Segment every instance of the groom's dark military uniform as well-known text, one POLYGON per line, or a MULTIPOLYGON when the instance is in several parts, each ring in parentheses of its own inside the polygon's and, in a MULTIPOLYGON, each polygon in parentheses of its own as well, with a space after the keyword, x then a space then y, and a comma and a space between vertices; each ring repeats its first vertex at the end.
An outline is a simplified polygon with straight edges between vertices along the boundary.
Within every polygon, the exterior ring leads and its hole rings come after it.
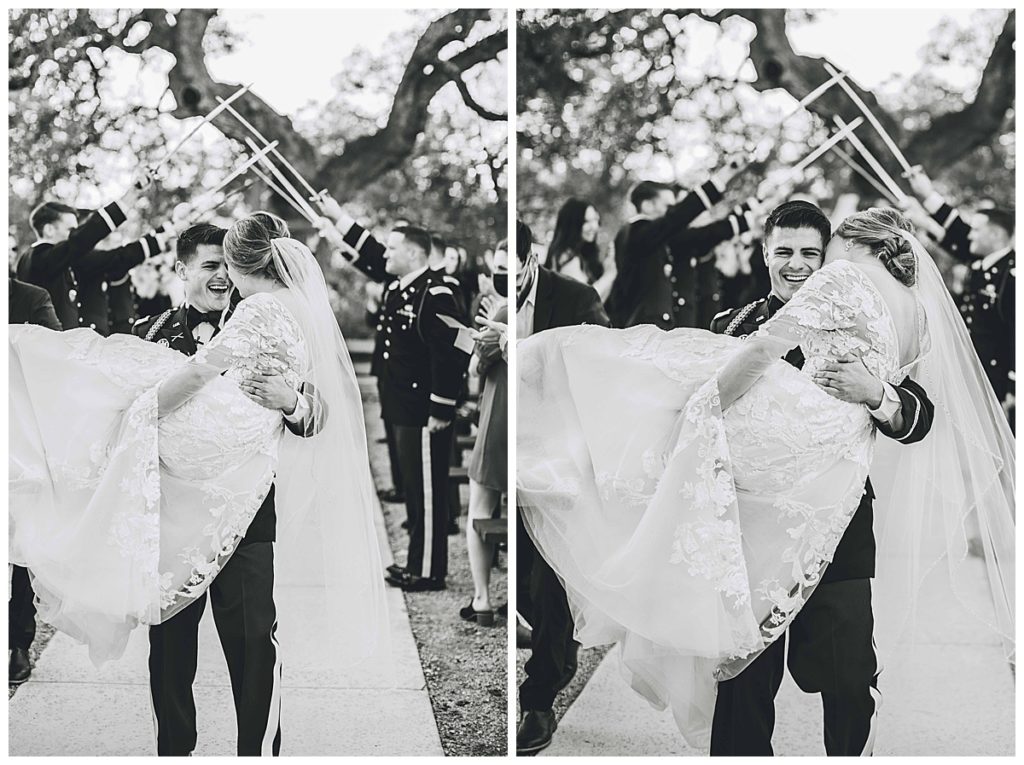
MULTIPOLYGON (((234 699, 238 734, 237 755, 279 755, 281 739, 280 720, 281 657, 276 635, 276 609, 273 597, 274 577, 274 545, 276 534, 275 489, 273 485, 229 561, 217 575, 209 589, 215 623, 228 666, 234 699)), ((159 755, 189 755, 197 745, 196 713, 192 687, 197 669, 199 624, 207 603, 205 594, 166 622, 149 628, 151 695, 159 755)), ((132 333, 192 357, 200 347, 192 330, 204 321, 218 327, 219 313, 206 315, 185 306, 137 321, 132 333)), ((285 422, 290 431, 299 436, 313 435, 310 423, 285 422)))
MULTIPOLYGON (((874 649, 870 581, 875 572, 875 543, 872 526, 874 494, 869 480, 860 504, 818 586, 788 629, 789 648, 788 665, 792 676, 802 691, 823 695, 825 751, 830 755, 859 755, 871 753, 880 694, 876 685, 879 671, 874 649)), ((736 678, 719 684, 712 729, 711 756, 742 756, 773 755, 771 740, 775 721, 774 700, 782 681, 785 662, 785 634, 770 646, 736 678)), ((933 406, 923 389, 908 377, 897 388, 904 425, 898 432, 885 423, 877 423, 880 433, 906 444, 922 440, 931 428, 933 406)), ((711 323, 713 332, 743 337, 753 333, 785 304, 773 295, 738 309, 723 312, 711 323)), ((788 362, 801 369, 805 359, 799 347, 786 356, 788 362)))

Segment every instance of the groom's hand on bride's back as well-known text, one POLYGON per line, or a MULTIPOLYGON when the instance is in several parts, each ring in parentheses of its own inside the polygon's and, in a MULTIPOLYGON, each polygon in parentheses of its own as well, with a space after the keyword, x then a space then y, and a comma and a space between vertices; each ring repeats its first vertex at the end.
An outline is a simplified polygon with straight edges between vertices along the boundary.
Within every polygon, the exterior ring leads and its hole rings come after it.
POLYGON ((871 373, 860 359, 850 356, 846 356, 835 361, 824 364, 821 369, 815 370, 812 374, 813 380, 829 394, 843 401, 856 404, 864 404, 873 409, 879 408, 884 392, 883 383, 871 373))
POLYGON ((293 413, 298 403, 298 394, 285 380, 282 375, 272 374, 255 374, 251 379, 243 381, 240 385, 242 391, 254 401, 264 407, 288 415, 293 413))

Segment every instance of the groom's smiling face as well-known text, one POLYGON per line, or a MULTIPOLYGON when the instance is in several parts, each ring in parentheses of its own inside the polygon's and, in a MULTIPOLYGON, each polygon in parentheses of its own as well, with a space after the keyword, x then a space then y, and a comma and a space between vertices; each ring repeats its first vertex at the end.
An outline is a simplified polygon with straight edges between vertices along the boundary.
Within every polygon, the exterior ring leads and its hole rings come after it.
POLYGON ((220 245, 202 244, 197 247, 194 255, 187 262, 177 261, 176 270, 184 285, 185 297, 188 304, 203 312, 223 310, 227 307, 231 285, 225 262, 223 249, 220 245))
POLYGON ((788 302, 809 276, 823 266, 824 244, 820 231, 810 228, 786 228, 778 227, 773 229, 764 243, 764 251, 765 261, 768 268, 773 292, 782 302, 788 302))

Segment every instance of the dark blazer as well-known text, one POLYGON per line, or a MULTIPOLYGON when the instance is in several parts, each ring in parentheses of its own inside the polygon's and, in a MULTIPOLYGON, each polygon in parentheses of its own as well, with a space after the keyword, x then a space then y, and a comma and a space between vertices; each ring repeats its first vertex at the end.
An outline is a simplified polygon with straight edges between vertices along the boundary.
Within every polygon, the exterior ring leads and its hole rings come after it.
MULTIPOLYGON (((713 182, 709 181, 667 209, 666 215, 656 219, 639 217, 627 222, 617 233, 614 244, 617 273, 606 303, 608 314, 615 327, 628 327, 650 323, 664 329, 672 329, 682 325, 677 313, 682 306, 679 302, 677 265, 670 249, 672 239, 683 232, 694 219, 721 199, 723 194, 713 182)), ((687 255, 681 272, 684 276, 689 269, 687 255)))
POLYGON ((594 288, 541 266, 538 271, 536 299, 534 308, 533 333, 559 327, 592 324, 609 327, 610 321, 598 294, 594 288))
MULTIPOLYGON (((876 547, 873 532, 873 488, 868 480, 859 506, 848 526, 822 579, 822 583, 874 577, 876 547)), ((900 398, 903 426, 899 431, 886 424, 878 423, 878 430, 888 437, 903 443, 914 443, 924 438, 930 430, 934 414, 934 406, 921 386, 908 377, 894 389, 900 398)), ((742 337, 752 334, 769 318, 785 304, 774 295, 759 300, 741 308, 722 312, 712 321, 711 330, 716 333, 742 337)), ((804 359, 800 348, 795 348, 785 359, 798 368, 802 367, 804 359)))
POLYGON ((62 327, 57 317, 48 293, 45 289, 21 281, 13 277, 9 277, 9 324, 35 324, 57 331, 61 331, 62 327))

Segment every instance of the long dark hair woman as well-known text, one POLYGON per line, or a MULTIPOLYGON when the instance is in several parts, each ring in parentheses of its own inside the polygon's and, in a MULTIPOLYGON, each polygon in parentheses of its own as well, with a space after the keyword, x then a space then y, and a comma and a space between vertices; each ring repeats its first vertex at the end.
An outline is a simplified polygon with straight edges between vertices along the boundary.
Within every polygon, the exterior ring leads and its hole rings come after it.
POLYGON ((602 277, 605 271, 600 255, 597 239, 600 223, 600 216, 596 209, 589 201, 577 198, 570 198, 563 204, 558 213, 552 241, 548 251, 547 264, 552 269, 586 282, 592 284, 602 277))

